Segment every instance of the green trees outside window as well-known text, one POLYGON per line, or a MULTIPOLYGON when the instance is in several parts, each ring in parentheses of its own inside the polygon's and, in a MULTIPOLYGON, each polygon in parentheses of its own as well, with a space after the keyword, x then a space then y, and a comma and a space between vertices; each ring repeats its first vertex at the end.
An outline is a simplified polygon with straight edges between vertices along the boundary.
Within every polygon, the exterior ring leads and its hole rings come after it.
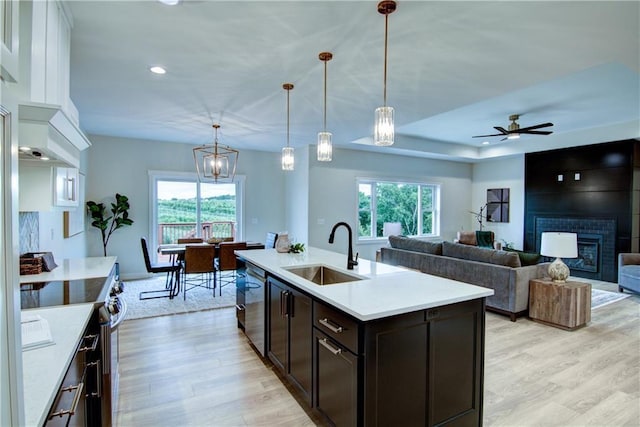
POLYGON ((399 222, 402 227, 402 234, 410 236, 421 236, 437 234, 438 226, 437 222, 438 218, 437 213, 438 208, 439 186, 431 184, 424 184, 360 180, 358 184, 359 202, 358 212, 359 224, 359 238, 374 238, 383 237, 383 225, 387 222, 399 222))

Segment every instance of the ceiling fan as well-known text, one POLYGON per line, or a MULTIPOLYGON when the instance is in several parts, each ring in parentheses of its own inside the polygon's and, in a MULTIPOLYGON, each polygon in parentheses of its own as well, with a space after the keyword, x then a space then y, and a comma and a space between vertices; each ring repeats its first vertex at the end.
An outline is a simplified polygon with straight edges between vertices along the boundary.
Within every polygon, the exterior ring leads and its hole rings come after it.
POLYGON ((521 134, 546 135, 553 133, 552 131, 540 131, 535 129, 538 129, 553 126, 553 123, 549 122, 527 127, 521 128, 516 121, 520 118, 518 114, 514 114, 509 116, 510 123, 507 130, 499 126, 494 126, 494 128, 501 133, 495 134, 473 136, 473 138, 483 137, 506 136, 500 141, 507 139, 515 139, 519 138, 521 134))

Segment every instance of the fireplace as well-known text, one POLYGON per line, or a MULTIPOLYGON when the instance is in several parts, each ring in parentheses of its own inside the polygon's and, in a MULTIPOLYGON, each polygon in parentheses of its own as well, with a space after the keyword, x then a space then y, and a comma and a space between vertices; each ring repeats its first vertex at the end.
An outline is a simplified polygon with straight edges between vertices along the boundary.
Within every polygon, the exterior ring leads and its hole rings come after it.
POLYGON ((616 282, 616 262, 615 255, 616 221, 612 219, 590 218, 563 218, 535 216, 536 247, 539 252, 541 233, 555 231, 577 233, 578 257, 573 259, 562 259, 570 269, 572 276, 581 277, 612 282, 616 282))
POLYGON ((577 234, 578 257, 573 259, 565 259, 564 262, 572 271, 576 270, 594 273, 598 273, 601 268, 601 258, 600 256, 601 252, 600 248, 602 244, 603 239, 601 235, 591 234, 577 234))

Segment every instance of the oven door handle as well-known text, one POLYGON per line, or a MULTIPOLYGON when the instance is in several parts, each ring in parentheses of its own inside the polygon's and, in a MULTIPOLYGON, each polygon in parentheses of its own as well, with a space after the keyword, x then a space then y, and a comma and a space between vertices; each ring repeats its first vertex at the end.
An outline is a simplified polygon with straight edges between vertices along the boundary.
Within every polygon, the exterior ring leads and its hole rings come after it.
POLYGON ((111 323, 111 328, 112 332, 116 330, 120 323, 125 319, 128 308, 126 301, 122 299, 120 300, 121 304, 120 310, 116 319, 115 322, 111 323))

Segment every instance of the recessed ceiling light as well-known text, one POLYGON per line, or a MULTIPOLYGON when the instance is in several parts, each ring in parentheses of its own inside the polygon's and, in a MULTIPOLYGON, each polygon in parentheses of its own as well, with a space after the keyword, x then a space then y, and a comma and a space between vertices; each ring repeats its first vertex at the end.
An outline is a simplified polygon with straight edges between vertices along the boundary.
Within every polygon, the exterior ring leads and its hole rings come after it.
POLYGON ((164 4, 167 5, 174 6, 172 5, 177 5, 180 1, 181 0, 158 0, 159 2, 164 4))
POLYGON ((483 140, 482 145, 488 145, 491 143, 488 141, 484 141, 483 140))
POLYGON ((20 151, 25 152, 30 152, 31 150, 31 148, 26 146, 20 146, 19 149, 20 151))
POLYGON ((151 72, 157 74, 164 74, 166 73, 166 69, 160 66, 153 66, 149 68, 151 72))

